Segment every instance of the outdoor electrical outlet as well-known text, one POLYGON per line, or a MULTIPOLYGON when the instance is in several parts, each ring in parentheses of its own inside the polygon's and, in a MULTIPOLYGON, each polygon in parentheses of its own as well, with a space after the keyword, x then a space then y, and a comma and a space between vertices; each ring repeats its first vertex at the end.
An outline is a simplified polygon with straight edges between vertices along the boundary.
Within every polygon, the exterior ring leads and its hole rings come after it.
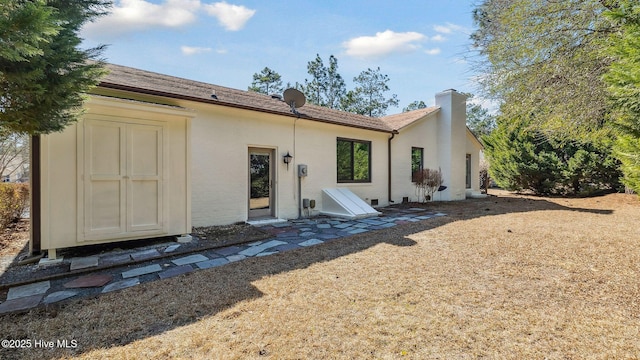
POLYGON ((298 167, 298 176, 301 177, 305 177, 308 175, 307 166, 308 165, 303 164, 299 164, 298 167))

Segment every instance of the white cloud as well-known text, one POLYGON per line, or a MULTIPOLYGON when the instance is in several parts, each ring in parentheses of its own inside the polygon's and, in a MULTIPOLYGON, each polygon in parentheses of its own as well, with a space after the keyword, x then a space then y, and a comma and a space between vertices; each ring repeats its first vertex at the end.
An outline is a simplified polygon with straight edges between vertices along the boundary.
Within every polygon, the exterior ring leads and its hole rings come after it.
POLYGON ((213 50, 211 48, 201 47, 200 47, 181 46, 181 50, 183 54, 188 56, 193 55, 210 52, 213 50))
POLYGON ((255 11, 242 6, 231 5, 225 2, 220 2, 212 4, 202 4, 200 0, 164 0, 158 4, 145 0, 115 0, 110 13, 94 22, 86 24, 83 30, 83 36, 90 38, 108 38, 130 33, 156 28, 167 28, 172 29, 186 26, 195 22, 199 14, 203 9, 210 15, 216 17, 224 28, 231 31, 236 31, 242 29, 250 18, 254 15, 255 11))
POLYGON ((431 37, 430 40, 433 41, 438 42, 442 42, 446 40, 446 38, 440 34, 438 34, 436 35, 431 37))
POLYGON ((441 53, 441 49, 439 48, 434 48, 432 49, 428 49, 424 51, 426 54, 431 55, 437 55, 441 53))
POLYGON ((205 10, 212 16, 216 17, 224 28, 229 31, 237 31, 243 28, 248 20, 255 14, 256 10, 251 9, 241 6, 229 4, 224 1, 212 4, 204 5, 205 10))
POLYGON ((434 25, 434 30, 439 33, 444 34, 450 34, 454 32, 470 33, 469 29, 466 28, 462 26, 451 23, 447 23, 444 25, 434 25))
POLYGON ((427 39, 424 35, 416 32, 397 33, 390 30, 376 33, 375 36, 365 36, 354 38, 343 43, 343 47, 345 47, 347 55, 358 57, 374 57, 387 55, 396 52, 408 52, 417 50, 421 46, 416 43, 427 39))
POLYGON ((448 27, 440 25, 435 25, 434 28, 435 31, 441 33, 447 34, 451 33, 451 29, 448 27))
POLYGON ((156 4, 142 0, 121 0, 115 2, 113 7, 108 15, 100 18, 95 22, 87 24, 83 30, 86 34, 101 37, 119 35, 130 32, 139 31, 151 28, 179 28, 194 22, 196 19, 196 12, 200 6, 200 0, 167 0, 160 4, 156 4))

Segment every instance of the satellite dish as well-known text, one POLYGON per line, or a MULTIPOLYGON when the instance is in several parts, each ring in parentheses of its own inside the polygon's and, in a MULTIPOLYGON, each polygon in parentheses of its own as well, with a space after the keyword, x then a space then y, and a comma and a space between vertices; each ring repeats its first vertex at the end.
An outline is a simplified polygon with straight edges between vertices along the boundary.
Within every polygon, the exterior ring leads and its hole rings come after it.
POLYGON ((305 105, 306 101, 304 94, 298 90, 293 88, 290 88, 285 90, 283 94, 284 100, 289 106, 290 104, 291 109, 294 114, 299 115, 295 107, 301 107, 305 105))

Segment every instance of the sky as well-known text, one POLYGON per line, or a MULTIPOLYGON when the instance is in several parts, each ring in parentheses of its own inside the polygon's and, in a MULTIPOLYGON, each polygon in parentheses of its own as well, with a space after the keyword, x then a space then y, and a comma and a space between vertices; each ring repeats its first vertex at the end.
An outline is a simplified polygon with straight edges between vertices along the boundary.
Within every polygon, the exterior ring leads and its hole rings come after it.
POLYGON ((107 62, 243 90, 251 85, 253 75, 267 66, 282 76, 283 85, 301 83, 310 78, 306 65, 319 54, 326 66, 329 62, 329 56, 334 55, 338 61, 338 71, 345 80, 348 89, 354 89, 353 78, 365 70, 378 68, 390 78, 388 95, 397 94, 399 107, 387 109, 387 114, 397 113, 413 101, 420 100, 433 106, 435 93, 448 89, 476 93, 478 88, 472 80, 475 74, 469 61, 472 57, 469 36, 473 31, 472 13, 474 0, 411 0, 395 1, 361 0, 338 1, 234 0, 226 1, 204 0, 115 0, 110 13, 83 28, 80 35, 84 38, 83 47, 91 47, 101 44, 109 45, 103 54, 107 62))

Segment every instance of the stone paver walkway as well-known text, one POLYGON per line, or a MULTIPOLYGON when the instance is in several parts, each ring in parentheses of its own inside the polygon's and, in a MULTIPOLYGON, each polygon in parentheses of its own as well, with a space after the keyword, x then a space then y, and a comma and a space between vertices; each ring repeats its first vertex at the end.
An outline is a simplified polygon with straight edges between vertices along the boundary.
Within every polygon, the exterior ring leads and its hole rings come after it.
POLYGON ((169 243, 157 249, 134 250, 127 254, 104 254, 72 259, 71 264, 72 269, 82 269, 97 267, 98 263, 123 265, 118 269, 98 270, 94 273, 38 282, 9 288, 6 300, 0 304, 0 314, 26 310, 44 304, 50 304, 69 299, 96 295, 126 288, 148 282, 172 277, 195 271, 224 265, 247 258, 265 256, 319 244, 344 237, 392 227, 412 222, 416 222, 446 215, 441 213, 435 213, 419 208, 413 209, 397 209, 386 211, 380 217, 354 220, 324 217, 294 220, 262 226, 260 228, 273 236, 268 239, 251 243, 201 251, 197 253, 177 255, 173 258, 153 259, 158 256, 176 251, 181 244, 169 243), (147 259, 152 260, 145 262, 133 264, 147 259))

